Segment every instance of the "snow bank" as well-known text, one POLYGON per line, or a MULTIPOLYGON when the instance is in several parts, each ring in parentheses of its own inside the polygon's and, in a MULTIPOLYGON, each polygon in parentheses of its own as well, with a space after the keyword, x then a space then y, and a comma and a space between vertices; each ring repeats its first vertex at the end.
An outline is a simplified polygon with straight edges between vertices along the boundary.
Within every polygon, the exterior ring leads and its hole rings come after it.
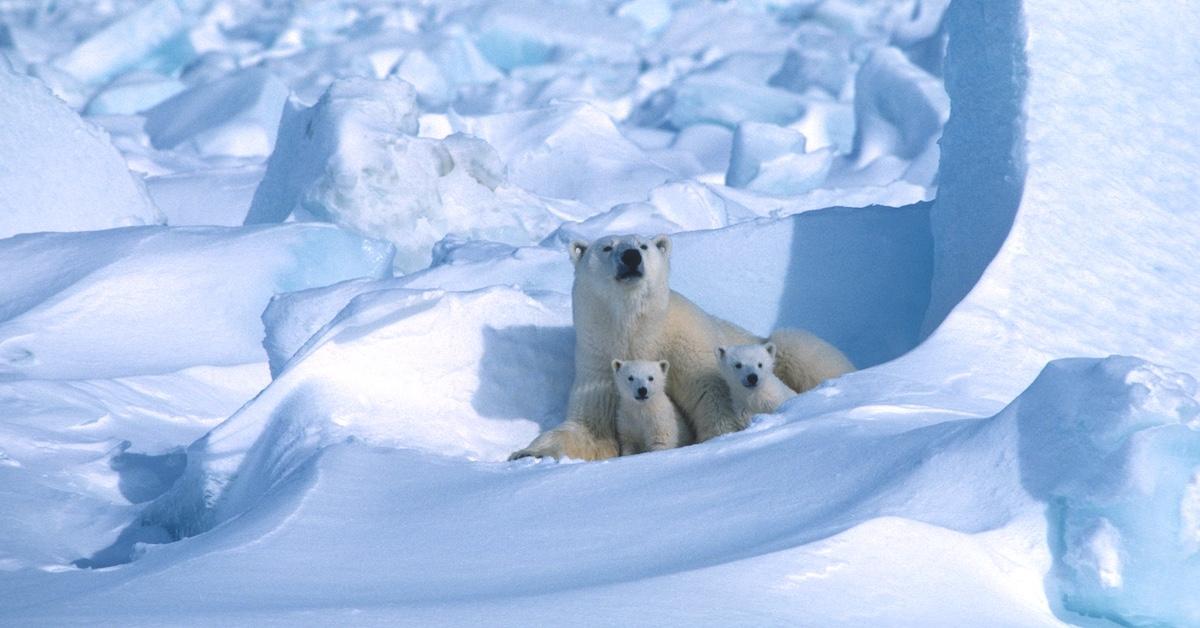
POLYGON ((28 378, 53 379, 94 378, 168 372, 196 365, 236 364, 263 360, 260 314, 274 293, 316 287, 355 277, 388 277, 392 251, 388 244, 361 238, 327 225, 287 225, 251 228, 136 228, 73 234, 31 234, 0 241, 0 266, 11 270, 0 291, 0 380, 28 378))
POLYGON ((505 184, 505 164, 487 142, 460 133, 441 140, 417 137, 418 124, 414 90, 406 83, 388 80, 349 79, 335 82, 316 105, 310 108, 289 108, 284 114, 279 140, 247 216, 247 224, 281 221, 294 214, 337 223, 362 233, 378 234, 397 246, 396 268, 408 272, 428 265, 433 244, 450 233, 514 243, 528 243, 542 237, 557 224, 546 208, 521 190, 505 184))
POLYGON ((20 233, 43 231, 73 231, 161 223, 163 219, 104 132, 85 122, 36 80, 17 75, 0 68, 0 152, 4 157, 0 177, 0 239, 20 233))
POLYGON ((169 529, 174 536, 195 534, 251 507, 274 485, 301 466, 322 447, 352 437, 372 444, 418 449, 472 459, 501 460, 544 428, 561 420, 573 368, 573 337, 568 296, 555 294, 529 295, 513 289, 496 288, 472 293, 383 289, 358 294, 296 354, 268 388, 232 418, 188 448, 188 468, 182 480, 147 511, 142 520, 169 529))

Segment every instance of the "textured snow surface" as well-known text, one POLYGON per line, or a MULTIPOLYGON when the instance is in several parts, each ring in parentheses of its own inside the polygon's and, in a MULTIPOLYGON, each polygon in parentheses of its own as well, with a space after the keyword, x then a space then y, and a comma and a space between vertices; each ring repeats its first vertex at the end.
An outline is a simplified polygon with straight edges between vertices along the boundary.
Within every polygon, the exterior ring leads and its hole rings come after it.
POLYGON ((1200 16, 1187 1, 911 0, 313 2, 119 0, 0 5, 0 363, 0 624, 694 625, 910 626, 1199 625, 1200 528, 1200 223, 1195 215, 1200 159, 1200 16), (570 241, 628 232, 672 235, 671 286, 710 312, 763 335, 780 326, 806 327, 842 348, 861 369, 801 395, 742 431, 691 447, 603 461, 504 460, 563 416, 573 369, 570 241))

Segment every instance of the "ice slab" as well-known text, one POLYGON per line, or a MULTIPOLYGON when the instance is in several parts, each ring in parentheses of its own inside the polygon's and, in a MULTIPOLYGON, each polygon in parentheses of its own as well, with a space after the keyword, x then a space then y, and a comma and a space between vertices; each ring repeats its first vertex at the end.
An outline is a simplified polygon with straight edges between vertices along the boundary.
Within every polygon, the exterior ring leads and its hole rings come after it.
POLYGON ((5 111, 0 121, 0 155, 5 155, 0 177, 0 239, 25 232, 86 230, 161 223, 164 219, 111 143, 107 133, 84 121, 38 81, 0 69, 0 110, 5 111))
POLYGON ((274 147, 283 107, 288 98, 289 89, 266 69, 250 68, 211 83, 195 86, 145 112, 146 122, 145 129, 155 147, 161 149, 186 148, 206 156, 228 155, 245 157, 269 155, 274 147))
POLYGON ((194 18, 192 13, 202 8, 205 0, 152 0, 93 34, 70 51, 55 60, 56 65, 87 84, 100 84, 135 66, 148 66, 168 72, 179 68, 195 54, 184 33, 194 18))
POLYGON ((136 71, 123 75, 100 90, 88 103, 85 108, 85 113, 89 115, 123 115, 134 114, 153 107, 186 89, 185 85, 179 81, 156 73, 136 71))

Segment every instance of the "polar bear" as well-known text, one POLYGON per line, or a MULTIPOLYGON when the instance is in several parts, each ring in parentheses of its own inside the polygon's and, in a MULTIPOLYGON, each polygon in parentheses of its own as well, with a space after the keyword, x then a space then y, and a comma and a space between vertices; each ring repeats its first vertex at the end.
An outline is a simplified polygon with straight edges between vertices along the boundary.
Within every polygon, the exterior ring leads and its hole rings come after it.
POLYGON ((718 347, 717 355, 723 377, 730 390, 733 410, 744 428, 755 414, 775 413, 782 403, 798 394, 774 374, 774 368, 776 348, 772 342, 767 343, 718 347))
POLYGON ((664 391, 665 384, 668 378, 669 362, 665 361, 614 360, 612 364, 613 378, 620 400, 618 405, 616 422, 619 452, 622 456, 674 448, 690 444, 693 440, 691 428, 684 418, 682 413, 664 391))
MULTIPOLYGON (((612 360, 624 358, 640 360, 664 359, 671 364, 672 374, 666 391, 694 426, 697 443, 742 428, 732 409, 729 390, 720 373, 715 351, 718 346, 765 342, 740 327, 708 314, 668 286, 671 241, 665 236, 646 238, 633 235, 606 236, 591 243, 573 241, 568 252, 574 266, 572 301, 575 336, 575 379, 570 391, 565 422, 535 438, 527 447, 511 454, 510 460, 529 456, 597 460, 619 455, 615 424, 618 398, 610 373, 612 360)), ((769 337, 777 349, 776 374, 793 389, 803 392, 827 379, 852 371, 854 366, 837 348, 802 330, 778 329, 769 337)))

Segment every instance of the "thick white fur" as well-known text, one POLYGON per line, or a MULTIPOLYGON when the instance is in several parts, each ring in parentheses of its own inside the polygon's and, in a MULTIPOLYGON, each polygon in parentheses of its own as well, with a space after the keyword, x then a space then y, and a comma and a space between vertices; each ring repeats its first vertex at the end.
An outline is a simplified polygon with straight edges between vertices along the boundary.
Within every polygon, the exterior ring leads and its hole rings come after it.
POLYGON ((681 412, 664 391, 665 384, 668 379, 669 363, 665 361, 624 361, 614 360, 612 364, 613 378, 619 397, 617 416, 617 429, 619 452, 622 456, 674 448, 693 443, 692 431, 681 412), (638 397, 639 389, 644 389, 646 394, 643 398, 638 397))
MULTIPOLYGON (((719 346, 765 342, 736 325, 712 316, 668 287, 670 240, 664 235, 652 239, 629 235, 608 236, 591 243, 573 242, 569 250, 575 269, 573 292, 573 316, 576 335, 575 380, 570 395, 564 423, 538 436, 529 446, 512 454, 511 459, 529 456, 595 460, 613 457, 619 454, 616 426, 618 398, 610 372, 613 359, 666 360, 672 365, 666 392, 691 422, 698 442, 745 427, 733 411, 730 392, 721 375, 715 350, 719 346), (640 250, 645 274, 639 278, 617 279, 620 255, 629 248, 640 250)), ((825 380, 851 371, 855 368, 838 349, 803 330, 780 329, 769 337, 777 348, 776 374, 790 387, 802 393, 825 380)))
POLYGON ((798 394, 774 374, 776 346, 769 343, 718 347, 717 354, 723 377, 731 392, 733 411, 744 428, 748 423, 755 414, 775 413, 783 402, 798 394))

